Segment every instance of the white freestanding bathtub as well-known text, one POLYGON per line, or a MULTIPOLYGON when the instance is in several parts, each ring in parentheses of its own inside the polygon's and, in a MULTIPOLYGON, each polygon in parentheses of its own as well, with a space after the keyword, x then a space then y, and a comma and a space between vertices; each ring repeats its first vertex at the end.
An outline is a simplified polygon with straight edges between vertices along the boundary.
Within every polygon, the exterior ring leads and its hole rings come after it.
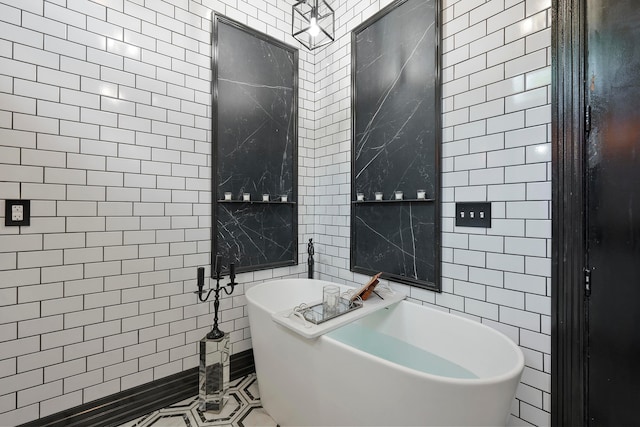
POLYGON ((505 425, 524 365, 524 355, 513 342, 502 334, 477 322, 405 301, 376 312, 314 339, 308 339, 273 321, 271 315, 294 307, 301 303, 320 300, 325 281, 306 279, 289 279, 263 283, 250 288, 246 293, 259 390, 263 407, 280 426, 314 425, 319 426, 366 426, 381 425, 442 426, 446 425, 491 426, 505 425), (424 366, 424 361, 433 359, 446 365, 434 367, 424 366))

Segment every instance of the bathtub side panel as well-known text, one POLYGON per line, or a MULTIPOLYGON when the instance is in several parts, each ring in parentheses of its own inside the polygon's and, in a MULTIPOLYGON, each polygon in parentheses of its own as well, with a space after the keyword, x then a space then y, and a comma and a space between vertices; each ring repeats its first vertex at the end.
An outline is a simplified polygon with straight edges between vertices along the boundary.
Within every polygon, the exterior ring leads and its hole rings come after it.
POLYGON ((406 370, 400 370, 366 354, 354 351, 335 340, 323 339, 321 349, 323 355, 322 372, 318 379, 318 388, 328 392, 321 398, 327 411, 316 425, 344 425, 354 421, 363 426, 381 426, 385 425, 422 426, 500 426, 506 423, 517 380, 493 384, 459 384, 440 381, 434 381, 406 370))
POLYGON ((310 373, 316 371, 316 361, 319 350, 315 348, 317 343, 292 334, 272 321, 271 314, 264 311, 258 307, 248 304, 255 364, 262 405, 274 420, 281 426, 292 425, 307 425, 306 419, 313 419, 318 417, 318 396, 317 389, 314 385, 314 376, 310 373))

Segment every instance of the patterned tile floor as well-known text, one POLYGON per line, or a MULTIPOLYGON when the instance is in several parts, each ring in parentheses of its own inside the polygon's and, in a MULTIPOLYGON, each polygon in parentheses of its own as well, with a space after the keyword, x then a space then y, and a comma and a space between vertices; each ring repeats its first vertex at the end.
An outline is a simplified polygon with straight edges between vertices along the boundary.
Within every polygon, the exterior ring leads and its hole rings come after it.
POLYGON ((229 399, 220 413, 203 412, 198 409, 198 397, 196 396, 141 417, 137 419, 121 425, 120 427, 181 427, 220 426, 243 427, 271 427, 277 425, 271 417, 262 409, 255 373, 231 382, 228 395, 229 399))

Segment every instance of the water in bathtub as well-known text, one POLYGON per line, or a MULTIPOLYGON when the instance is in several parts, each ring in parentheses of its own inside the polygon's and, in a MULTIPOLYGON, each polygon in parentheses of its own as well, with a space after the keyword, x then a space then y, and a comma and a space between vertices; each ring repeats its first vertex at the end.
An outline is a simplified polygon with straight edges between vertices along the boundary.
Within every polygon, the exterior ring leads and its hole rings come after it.
POLYGON ((373 355, 410 368, 430 374, 452 378, 469 379, 479 378, 476 375, 461 366, 406 342, 357 323, 352 323, 339 328, 329 333, 329 336, 343 343, 373 355))

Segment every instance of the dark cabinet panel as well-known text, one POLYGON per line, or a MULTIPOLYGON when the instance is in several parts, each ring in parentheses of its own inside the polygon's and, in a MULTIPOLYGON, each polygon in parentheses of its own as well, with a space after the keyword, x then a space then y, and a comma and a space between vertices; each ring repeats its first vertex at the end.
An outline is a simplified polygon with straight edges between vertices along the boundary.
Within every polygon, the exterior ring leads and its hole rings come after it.
POLYGON ((625 0, 588 0, 587 5, 587 79, 586 97, 591 113, 591 128, 587 138, 586 168, 587 202, 587 267, 591 274, 591 288, 587 303, 588 356, 587 395, 589 426, 638 424, 637 404, 640 400, 640 313, 639 307, 640 291, 640 158, 640 12, 637 2, 625 0))

